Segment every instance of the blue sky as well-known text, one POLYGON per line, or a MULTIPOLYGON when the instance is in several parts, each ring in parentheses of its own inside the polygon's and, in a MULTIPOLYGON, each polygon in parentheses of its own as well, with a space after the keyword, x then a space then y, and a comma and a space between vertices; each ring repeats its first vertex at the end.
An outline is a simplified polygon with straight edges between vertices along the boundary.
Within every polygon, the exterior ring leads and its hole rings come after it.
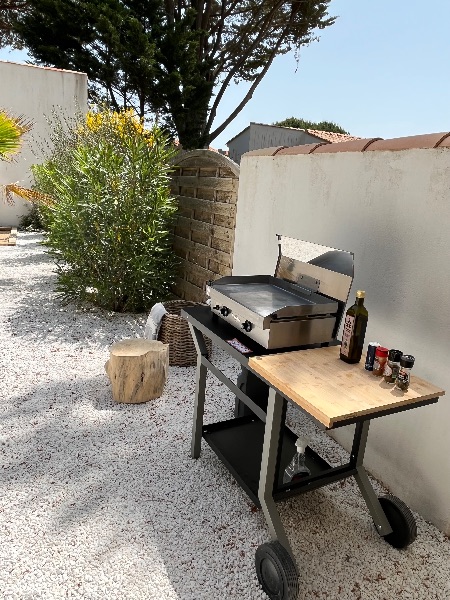
MULTIPOLYGON (((450 130, 450 47, 448 29, 450 21, 450 0, 376 0, 332 0, 329 14, 340 16, 334 25, 322 31, 320 41, 302 49, 298 66, 292 54, 277 59, 245 108, 218 138, 211 143, 214 147, 225 148, 226 142, 248 125, 250 121, 270 123, 292 116, 301 117, 314 121, 329 120, 338 123, 352 134, 363 137, 378 137, 387 138, 450 130)), ((229 88, 215 121, 217 125, 232 111, 245 94, 245 83, 229 88)), ((23 55, 0 50, 0 60, 20 60, 23 55)))

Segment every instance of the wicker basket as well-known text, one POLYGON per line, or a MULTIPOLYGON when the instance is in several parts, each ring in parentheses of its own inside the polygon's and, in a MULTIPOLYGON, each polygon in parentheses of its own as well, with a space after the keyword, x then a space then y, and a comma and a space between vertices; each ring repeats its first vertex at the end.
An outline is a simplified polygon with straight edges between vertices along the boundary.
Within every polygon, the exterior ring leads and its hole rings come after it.
MULTIPOLYGON (((162 303, 168 313, 163 316, 158 336, 158 340, 169 345, 169 364, 172 366, 191 366, 196 364, 197 360, 197 353, 187 320, 181 316, 181 309, 199 305, 200 303, 182 300, 175 300, 162 303)), ((212 347, 212 341, 208 338, 204 338, 210 356, 212 347)))

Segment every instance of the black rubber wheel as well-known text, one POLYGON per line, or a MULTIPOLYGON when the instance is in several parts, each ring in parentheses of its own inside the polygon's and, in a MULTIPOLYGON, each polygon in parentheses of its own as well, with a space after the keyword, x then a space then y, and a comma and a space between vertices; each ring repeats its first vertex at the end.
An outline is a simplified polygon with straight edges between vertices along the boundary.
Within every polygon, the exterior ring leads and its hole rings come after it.
POLYGON ((386 495, 379 498, 380 503, 390 525, 393 531, 390 534, 383 536, 386 542, 397 549, 405 548, 415 540, 417 536, 417 526, 413 515, 407 505, 398 498, 392 495, 386 495))
POLYGON ((255 564, 258 580, 267 596, 272 600, 295 600, 298 596, 299 590, 297 569, 291 557, 284 547, 277 541, 263 544, 257 548, 255 556, 255 564))

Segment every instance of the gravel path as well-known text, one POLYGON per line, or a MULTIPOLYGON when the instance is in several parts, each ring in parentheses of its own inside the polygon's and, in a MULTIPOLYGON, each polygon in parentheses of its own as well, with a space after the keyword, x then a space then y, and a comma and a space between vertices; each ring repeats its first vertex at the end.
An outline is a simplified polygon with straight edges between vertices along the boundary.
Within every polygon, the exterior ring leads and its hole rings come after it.
MULTIPOLYGON (((98 310, 80 311, 71 306, 60 306, 55 298, 52 265, 41 247, 39 234, 19 234, 17 247, 0 247, 0 424, 0 495, 0 599, 23 600, 81 598, 91 600, 264 600, 254 572, 254 551, 259 544, 269 540, 266 522, 205 443, 200 460, 191 460, 189 453, 195 368, 171 368, 163 397, 142 405, 114 404, 104 368, 109 345, 121 339, 142 336, 146 316, 108 314, 98 310)), ((277 505, 301 567, 300 599, 385 600, 393 598, 450 600, 450 542, 443 534, 417 516, 419 537, 407 550, 397 552, 376 535, 356 484, 347 480, 277 505)), ((213 377, 208 382, 206 422, 232 417, 232 395, 213 377)), ((345 453, 335 442, 293 413, 287 414, 294 427, 308 434, 332 464, 346 459, 345 453)), ((237 374, 237 367, 216 349, 214 362, 234 378, 237 374)))

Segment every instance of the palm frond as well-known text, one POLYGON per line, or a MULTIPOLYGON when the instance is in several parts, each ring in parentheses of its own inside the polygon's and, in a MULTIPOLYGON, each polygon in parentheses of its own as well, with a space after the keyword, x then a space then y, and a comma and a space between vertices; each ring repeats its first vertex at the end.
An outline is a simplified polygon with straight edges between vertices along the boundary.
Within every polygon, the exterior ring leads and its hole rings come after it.
POLYGON ((13 194, 14 194, 30 202, 40 205, 49 206, 47 207, 53 206, 55 202, 53 198, 46 194, 27 188, 25 188, 16 184, 9 184, 4 186, 6 194, 6 200, 8 204, 13 204, 13 194))
POLYGON ((0 160, 6 160, 11 159, 12 156, 19 151, 21 144, 23 135, 31 130, 33 124, 22 116, 17 117, 8 113, 6 110, 0 109, 0 160))

